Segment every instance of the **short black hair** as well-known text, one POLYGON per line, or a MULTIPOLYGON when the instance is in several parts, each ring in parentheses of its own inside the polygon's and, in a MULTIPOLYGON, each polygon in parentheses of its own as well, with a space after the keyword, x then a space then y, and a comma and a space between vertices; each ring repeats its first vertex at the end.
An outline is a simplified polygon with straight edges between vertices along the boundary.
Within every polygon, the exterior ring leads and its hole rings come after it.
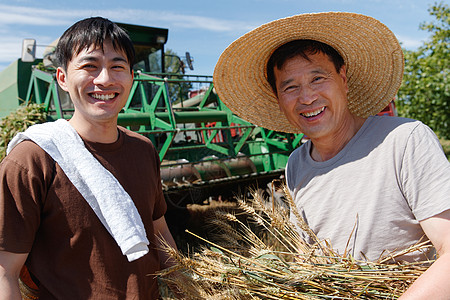
POLYGON ((67 65, 74 55, 78 55, 82 50, 92 46, 101 48, 103 51, 103 45, 105 41, 111 41, 115 51, 120 50, 124 52, 130 65, 131 70, 134 63, 135 53, 133 44, 127 33, 120 27, 118 25, 107 19, 102 17, 92 17, 78 21, 65 31, 59 40, 55 51, 55 55, 57 60, 57 64, 65 70, 67 69, 67 65))
POLYGON ((272 88, 273 92, 277 94, 275 79, 274 68, 281 69, 286 61, 297 56, 300 56, 309 61, 310 60, 308 56, 319 53, 323 53, 328 56, 335 66, 337 73, 345 63, 341 55, 332 47, 324 43, 313 40, 295 40, 282 45, 276 49, 269 59, 267 66, 267 79, 272 88))

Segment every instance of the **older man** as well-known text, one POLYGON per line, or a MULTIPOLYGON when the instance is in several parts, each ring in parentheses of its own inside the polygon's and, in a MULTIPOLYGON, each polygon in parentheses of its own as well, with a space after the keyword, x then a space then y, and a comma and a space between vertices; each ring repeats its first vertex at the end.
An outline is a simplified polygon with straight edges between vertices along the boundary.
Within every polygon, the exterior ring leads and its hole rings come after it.
MULTIPOLYGON (((395 36, 385 25, 370 17, 358 14, 331 12, 299 15, 270 22, 248 33, 231 44, 220 57, 214 73, 215 87, 220 97, 230 109, 245 119, 257 125, 278 131, 305 133, 311 140, 292 152, 286 168, 287 184, 299 211, 310 227, 320 239, 327 239, 340 255, 351 255, 356 258, 374 260, 417 243, 425 235, 430 239, 440 257, 411 287, 403 297, 410 299, 448 299, 450 292, 450 216, 450 166, 434 133, 421 122, 409 119, 376 116, 394 97, 402 81, 403 67, 402 50, 395 36)), ((411 261, 421 261, 432 253, 414 252, 399 258, 411 261)))

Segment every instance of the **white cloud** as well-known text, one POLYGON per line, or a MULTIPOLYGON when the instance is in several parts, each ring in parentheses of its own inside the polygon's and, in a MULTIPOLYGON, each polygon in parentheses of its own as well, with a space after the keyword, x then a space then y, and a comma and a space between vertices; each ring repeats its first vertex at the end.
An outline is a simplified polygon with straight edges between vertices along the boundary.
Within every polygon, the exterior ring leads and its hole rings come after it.
MULTIPOLYGON (((3 24, 14 25, 20 24, 25 25, 54 25, 56 20, 56 24, 58 24, 57 20, 51 18, 46 16, 32 16, 32 15, 16 13, 1 11, 0 14, 0 24, 5 25, 3 24)), ((0 6, 0 10, 2 9, 0 6)))
POLYGON ((0 63, 5 64, 11 63, 12 61, 18 59, 21 53, 21 39, 13 40, 8 39, 0 38, 0 42, 2 46, 0 49, 0 63))
POLYGON ((53 41, 53 37, 38 35, 33 35, 28 32, 8 32, 2 29, 0 32, 0 71, 12 62, 20 58, 22 50, 22 42, 24 38, 32 38, 36 39, 38 46, 36 50, 36 57, 42 57, 45 47, 53 41))
POLYGON ((415 50, 420 46, 423 44, 424 40, 421 38, 413 38, 406 36, 401 35, 397 35, 397 37, 403 48, 405 48, 411 50, 415 50))
POLYGON ((59 10, 43 9, 35 8, 31 9, 28 7, 20 6, 4 5, 0 5, 0 26, 11 25, 24 25, 47 26, 51 26, 66 25, 71 23, 71 21, 66 19, 78 15, 81 11, 67 10, 59 10))
POLYGON ((165 26, 176 28, 198 29, 216 32, 224 32, 247 31, 255 27, 245 22, 212 18, 208 17, 174 13, 166 11, 143 10, 131 9, 99 10, 86 9, 84 10, 76 10, 42 9, 8 5, 0 5, 0 26, 9 25, 25 25, 48 26, 69 25, 79 19, 92 16, 104 16, 114 21, 148 25, 150 19, 153 24, 166 24, 165 26))
MULTIPOLYGON (((102 16, 114 21, 147 26, 153 26, 178 30, 189 30, 206 36, 211 33, 228 33, 238 36, 260 25, 247 22, 192 15, 159 10, 125 9, 107 9, 103 10, 97 9, 74 9, 30 8, 26 4, 16 5, 10 5, 0 4, 0 71, 20 57, 23 38, 34 38, 39 45, 49 44, 54 40, 68 27, 76 21, 90 16, 102 16)), ((37 58, 43 53, 43 48, 37 47, 37 58)))
POLYGON ((226 32, 247 31, 256 27, 256 25, 253 25, 246 22, 222 19, 186 14, 182 14, 165 11, 145 10, 127 9, 125 10, 112 10, 96 11, 101 15, 115 21, 152 26, 163 27, 193 29, 197 29, 215 32, 226 32))

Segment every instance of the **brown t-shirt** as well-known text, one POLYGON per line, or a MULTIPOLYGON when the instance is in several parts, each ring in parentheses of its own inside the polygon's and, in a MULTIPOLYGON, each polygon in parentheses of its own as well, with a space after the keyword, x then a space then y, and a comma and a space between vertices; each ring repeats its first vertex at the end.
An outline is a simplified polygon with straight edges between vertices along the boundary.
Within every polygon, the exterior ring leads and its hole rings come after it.
POLYGON ((161 186, 158 155, 153 146, 147 138, 120 127, 119 139, 114 144, 105 144, 85 142, 87 148, 118 180, 133 200, 145 226, 147 236, 151 244, 149 253, 136 261, 131 262, 122 254, 118 245, 99 220, 89 205, 68 179, 57 163, 45 152, 31 141, 23 141, 0 164, 0 250, 18 253, 29 253, 26 263, 27 267, 40 283, 40 299, 155 299, 159 296, 157 283, 154 274, 160 267, 152 221, 164 216, 166 206, 161 186))

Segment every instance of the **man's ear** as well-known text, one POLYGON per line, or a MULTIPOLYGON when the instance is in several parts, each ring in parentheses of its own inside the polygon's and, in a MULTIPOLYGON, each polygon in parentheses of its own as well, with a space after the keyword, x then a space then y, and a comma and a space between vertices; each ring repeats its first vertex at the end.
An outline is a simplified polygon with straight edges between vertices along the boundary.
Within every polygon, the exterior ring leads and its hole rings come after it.
POLYGON ((344 65, 340 68, 339 75, 342 79, 347 93, 348 93, 348 79, 346 73, 346 66, 344 65))
POLYGON ((67 82, 66 79, 67 79, 66 72, 60 67, 58 67, 56 73, 56 78, 59 85, 64 91, 68 92, 67 82))
POLYGON ((278 98, 277 99, 278 107, 281 113, 282 111, 283 113, 283 110, 280 104, 280 102, 278 98))

